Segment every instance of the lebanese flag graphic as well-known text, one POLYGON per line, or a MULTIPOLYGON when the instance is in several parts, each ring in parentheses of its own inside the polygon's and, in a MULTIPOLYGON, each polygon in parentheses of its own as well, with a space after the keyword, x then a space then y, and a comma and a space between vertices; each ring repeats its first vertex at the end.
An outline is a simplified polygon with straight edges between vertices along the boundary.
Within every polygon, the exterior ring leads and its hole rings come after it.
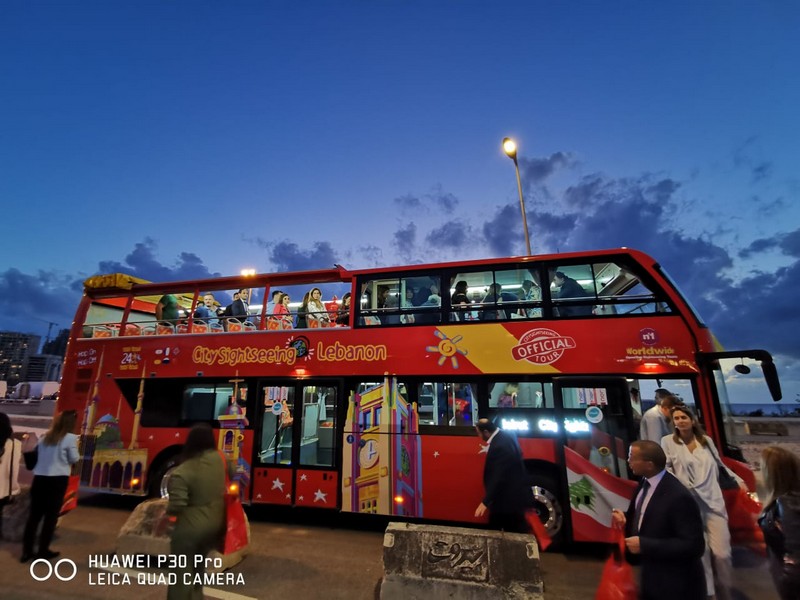
POLYGON ((565 453, 572 519, 574 541, 584 541, 613 543, 615 539, 611 525, 611 517, 612 509, 627 510, 636 487, 636 482, 618 478, 602 470, 566 446, 565 453))

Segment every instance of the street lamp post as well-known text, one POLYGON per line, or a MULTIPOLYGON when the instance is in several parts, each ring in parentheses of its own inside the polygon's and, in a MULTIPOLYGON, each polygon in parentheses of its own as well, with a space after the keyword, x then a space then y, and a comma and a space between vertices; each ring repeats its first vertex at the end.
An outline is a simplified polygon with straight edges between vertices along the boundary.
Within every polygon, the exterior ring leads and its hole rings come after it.
POLYGON ((503 149, 507 156, 513 160, 515 166, 516 178, 518 186, 519 199, 521 208, 522 218, 527 251, 528 256, 532 254, 526 214, 519 170, 517 158, 517 145, 511 138, 505 137, 502 143, 503 149))

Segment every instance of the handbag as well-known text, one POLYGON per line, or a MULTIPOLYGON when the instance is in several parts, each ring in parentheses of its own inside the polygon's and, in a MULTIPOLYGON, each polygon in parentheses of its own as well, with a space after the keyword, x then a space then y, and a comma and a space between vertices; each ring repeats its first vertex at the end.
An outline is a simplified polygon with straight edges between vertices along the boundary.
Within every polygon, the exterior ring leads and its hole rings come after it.
POLYGON ((31 451, 23 452, 23 456, 26 468, 29 470, 33 470, 38 462, 38 446, 31 451))
POLYGON ((605 564, 602 573, 600 582, 594 600, 638 600, 638 591, 636 586, 632 567, 625 559, 625 548, 624 535, 621 529, 615 529, 615 535, 616 539, 611 554, 605 564))
POLYGON ((225 471, 225 512, 226 524, 225 533, 221 550, 223 555, 239 551, 246 547, 249 542, 249 534, 247 520, 239 495, 238 490, 232 493, 227 467, 227 460, 224 455, 220 452, 222 458, 225 471))
POLYGON ((713 455, 718 466, 718 481, 719 485, 722 490, 738 490, 740 486, 736 478, 732 476, 726 466, 722 462, 716 449, 712 442, 709 441, 712 455, 713 455))

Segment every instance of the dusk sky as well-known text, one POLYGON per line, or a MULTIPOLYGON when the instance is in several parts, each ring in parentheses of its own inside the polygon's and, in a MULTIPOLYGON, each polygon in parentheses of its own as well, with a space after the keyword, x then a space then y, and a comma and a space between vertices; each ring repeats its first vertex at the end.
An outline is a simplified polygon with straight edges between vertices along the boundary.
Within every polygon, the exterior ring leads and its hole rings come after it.
POLYGON ((46 334, 48 320, 69 327, 86 277, 99 272, 122 271, 154 281, 235 274, 245 267, 264 272, 330 267, 336 262, 352 268, 524 254, 524 245, 513 164, 500 150, 503 136, 517 138, 533 253, 629 246, 650 253, 666 267, 727 348, 762 347, 775 354, 789 411, 800 396, 800 66, 800 6, 793 1, 557 2, 388 1, 384 2, 51 2, 7 0, 0 5, 0 191, 4 215, 0 245, 0 329, 46 334))

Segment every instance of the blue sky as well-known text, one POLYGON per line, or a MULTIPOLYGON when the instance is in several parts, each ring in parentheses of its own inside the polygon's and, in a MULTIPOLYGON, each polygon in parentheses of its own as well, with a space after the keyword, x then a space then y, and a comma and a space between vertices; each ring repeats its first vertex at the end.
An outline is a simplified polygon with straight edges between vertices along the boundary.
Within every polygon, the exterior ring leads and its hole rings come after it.
POLYGON ((46 333, 45 319, 69 325, 85 276, 118 268, 153 280, 236 273, 245 266, 267 271, 330 266, 334 261, 352 267, 518 254, 524 252, 513 167, 499 147, 504 135, 517 137, 534 253, 631 245, 653 254, 672 273, 727 347, 763 347, 777 354, 789 403, 800 391, 797 296, 800 291, 800 140, 798 43, 800 9, 794 2, 307 2, 6 2, 0 6, 0 189, 5 218, 0 239, 0 328, 46 333))

